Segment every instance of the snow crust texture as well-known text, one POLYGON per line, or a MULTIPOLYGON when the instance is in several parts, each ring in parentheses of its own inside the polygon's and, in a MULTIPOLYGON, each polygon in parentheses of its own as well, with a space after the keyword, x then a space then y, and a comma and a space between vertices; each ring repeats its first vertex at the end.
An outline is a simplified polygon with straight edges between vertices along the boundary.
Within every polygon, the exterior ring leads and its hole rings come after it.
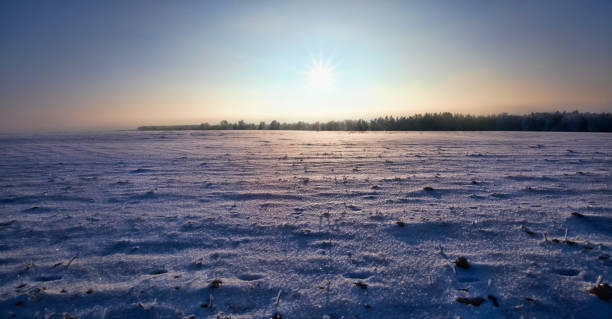
POLYGON ((312 132, 187 131, 181 132, 118 132, 14 136, 0 136, 0 318, 272 318, 435 318, 612 318, 612 301, 607 302, 588 292, 601 276, 604 283, 612 283, 612 134, 581 133, 489 132, 406 132, 386 133, 312 132))

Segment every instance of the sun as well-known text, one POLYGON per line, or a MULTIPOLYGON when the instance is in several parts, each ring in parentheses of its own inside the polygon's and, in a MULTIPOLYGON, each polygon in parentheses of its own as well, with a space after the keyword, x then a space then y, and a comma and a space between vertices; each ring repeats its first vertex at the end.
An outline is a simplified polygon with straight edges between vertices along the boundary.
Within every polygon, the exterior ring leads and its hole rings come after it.
POLYGON ((310 67, 307 72, 308 82, 309 86, 313 88, 322 89, 327 89, 332 87, 334 83, 335 79, 334 68, 328 64, 321 61, 314 61, 310 67))

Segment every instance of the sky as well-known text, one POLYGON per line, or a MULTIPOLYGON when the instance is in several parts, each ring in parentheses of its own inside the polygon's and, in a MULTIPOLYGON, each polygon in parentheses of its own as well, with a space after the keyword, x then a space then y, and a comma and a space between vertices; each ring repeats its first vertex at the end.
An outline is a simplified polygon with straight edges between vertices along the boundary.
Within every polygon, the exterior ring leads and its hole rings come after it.
POLYGON ((0 131, 134 128, 140 125, 215 123, 221 120, 272 121, 322 121, 446 111, 455 113, 488 114, 506 113, 519 114, 542 111, 612 112, 612 1, 236 1, 7 1, 0 2, 0 131))

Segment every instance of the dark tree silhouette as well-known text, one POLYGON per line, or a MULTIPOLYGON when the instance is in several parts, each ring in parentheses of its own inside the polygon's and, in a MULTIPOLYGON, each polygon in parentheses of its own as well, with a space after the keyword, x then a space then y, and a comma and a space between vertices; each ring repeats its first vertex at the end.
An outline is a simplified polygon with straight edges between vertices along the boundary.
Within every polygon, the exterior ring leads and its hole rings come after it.
POLYGON ((137 130, 296 130, 351 131, 563 131, 586 132, 612 132, 612 115, 608 113, 582 113, 575 111, 573 112, 559 112, 533 113, 525 115, 510 115, 505 113, 494 115, 482 115, 478 116, 448 113, 429 113, 398 117, 388 116, 376 118, 369 120, 351 120, 308 123, 301 121, 294 123, 280 123, 274 119, 268 126, 264 121, 258 124, 247 123, 242 120, 236 123, 229 123, 226 119, 215 125, 204 123, 197 125, 159 126, 142 126, 137 130))

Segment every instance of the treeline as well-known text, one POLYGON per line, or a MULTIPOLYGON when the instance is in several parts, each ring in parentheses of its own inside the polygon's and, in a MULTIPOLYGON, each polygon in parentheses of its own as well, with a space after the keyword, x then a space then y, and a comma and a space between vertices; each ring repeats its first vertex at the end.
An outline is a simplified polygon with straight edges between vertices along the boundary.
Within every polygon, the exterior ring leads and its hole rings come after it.
POLYGON ((222 121, 218 124, 203 123, 198 125, 155 126, 142 126, 137 129, 146 131, 155 130, 302 130, 325 131, 561 131, 584 132, 612 132, 612 113, 582 113, 575 111, 573 112, 557 112, 533 113, 526 115, 511 115, 507 114, 489 115, 473 115, 453 114, 448 112, 419 114, 411 116, 395 117, 391 116, 381 117, 369 120, 352 120, 306 123, 301 121, 292 123, 281 123, 275 120, 271 122, 247 123, 241 120, 235 123, 222 121))

